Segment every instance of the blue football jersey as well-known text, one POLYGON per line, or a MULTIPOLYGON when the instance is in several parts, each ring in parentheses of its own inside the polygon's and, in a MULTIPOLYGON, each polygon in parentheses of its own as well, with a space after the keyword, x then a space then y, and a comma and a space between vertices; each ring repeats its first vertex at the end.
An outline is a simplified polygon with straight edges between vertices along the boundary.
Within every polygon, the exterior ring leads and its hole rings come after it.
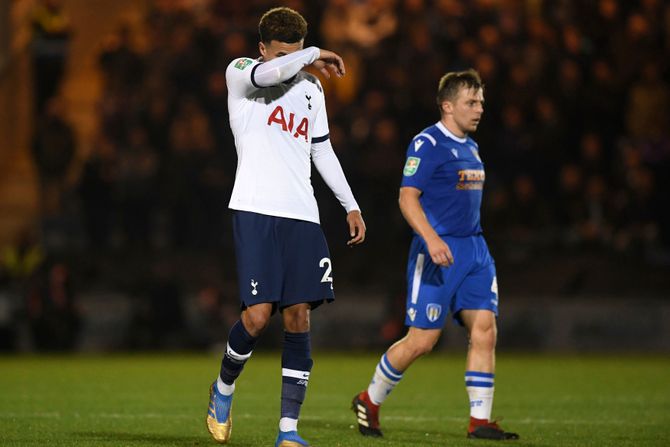
POLYGON ((413 187, 422 191, 420 202, 429 222, 438 234, 444 236, 466 237, 481 233, 480 212, 485 177, 483 164, 479 156, 477 144, 470 137, 460 138, 452 134, 442 123, 440 122, 427 128, 413 138, 408 147, 401 186, 413 187))

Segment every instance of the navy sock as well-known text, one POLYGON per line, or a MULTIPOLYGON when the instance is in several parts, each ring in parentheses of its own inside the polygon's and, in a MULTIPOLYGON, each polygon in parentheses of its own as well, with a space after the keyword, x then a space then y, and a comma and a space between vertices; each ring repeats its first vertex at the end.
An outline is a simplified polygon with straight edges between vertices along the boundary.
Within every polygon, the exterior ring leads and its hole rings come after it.
POLYGON ((221 362, 220 377, 223 382, 228 385, 232 385, 240 374, 246 362, 249 358, 258 339, 250 335, 246 330, 239 319, 230 330, 226 351, 221 362))
POLYGON ((297 420, 299 416, 301 406, 305 398, 310 373, 313 363, 310 351, 310 341, 309 332, 299 333, 294 333, 284 332, 284 343, 282 357, 282 382, 281 405, 281 417, 297 420))

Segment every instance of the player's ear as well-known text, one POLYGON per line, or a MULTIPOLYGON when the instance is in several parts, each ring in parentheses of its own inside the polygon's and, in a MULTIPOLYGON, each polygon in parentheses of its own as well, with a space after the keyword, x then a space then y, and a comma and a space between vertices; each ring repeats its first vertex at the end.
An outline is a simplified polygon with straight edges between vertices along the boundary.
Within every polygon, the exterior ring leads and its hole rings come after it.
POLYGON ((264 43, 262 41, 258 43, 259 47, 259 51, 264 60, 266 55, 267 50, 264 43))
POLYGON ((451 102, 447 100, 446 100, 442 102, 440 106, 441 108, 441 112, 444 114, 448 114, 452 113, 453 109, 451 102))

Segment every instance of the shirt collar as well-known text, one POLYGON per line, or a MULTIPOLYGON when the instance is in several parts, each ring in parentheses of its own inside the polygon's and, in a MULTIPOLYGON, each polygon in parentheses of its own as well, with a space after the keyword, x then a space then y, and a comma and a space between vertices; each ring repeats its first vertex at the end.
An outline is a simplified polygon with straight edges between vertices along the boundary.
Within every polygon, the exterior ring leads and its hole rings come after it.
POLYGON ((441 121, 437 121, 436 125, 442 132, 446 136, 456 141, 461 143, 465 143, 467 141, 467 137, 458 137, 448 130, 441 121))

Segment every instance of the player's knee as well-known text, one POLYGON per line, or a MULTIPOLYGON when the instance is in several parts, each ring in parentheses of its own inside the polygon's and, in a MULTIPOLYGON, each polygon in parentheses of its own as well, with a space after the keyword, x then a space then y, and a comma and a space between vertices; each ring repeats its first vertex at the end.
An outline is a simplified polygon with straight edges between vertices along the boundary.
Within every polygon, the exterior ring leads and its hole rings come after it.
POLYGON ((284 327, 286 331, 295 333, 306 332, 310 331, 309 314, 309 308, 297 307, 284 309, 283 316, 284 327))
POLYGON ((425 342, 421 342, 417 347, 417 351, 416 349, 417 356, 421 356, 427 354, 431 352, 434 346, 434 343, 423 341, 425 342))
POLYGON ((243 323, 245 328, 249 334, 255 337, 259 336, 266 328, 268 326, 270 318, 266 313, 262 312, 252 312, 246 311, 243 319, 243 323))
POLYGON ((414 338, 410 344, 410 348, 412 351, 412 357, 416 358, 422 356, 431 352, 436 344, 436 340, 431 339, 427 338, 414 338))

